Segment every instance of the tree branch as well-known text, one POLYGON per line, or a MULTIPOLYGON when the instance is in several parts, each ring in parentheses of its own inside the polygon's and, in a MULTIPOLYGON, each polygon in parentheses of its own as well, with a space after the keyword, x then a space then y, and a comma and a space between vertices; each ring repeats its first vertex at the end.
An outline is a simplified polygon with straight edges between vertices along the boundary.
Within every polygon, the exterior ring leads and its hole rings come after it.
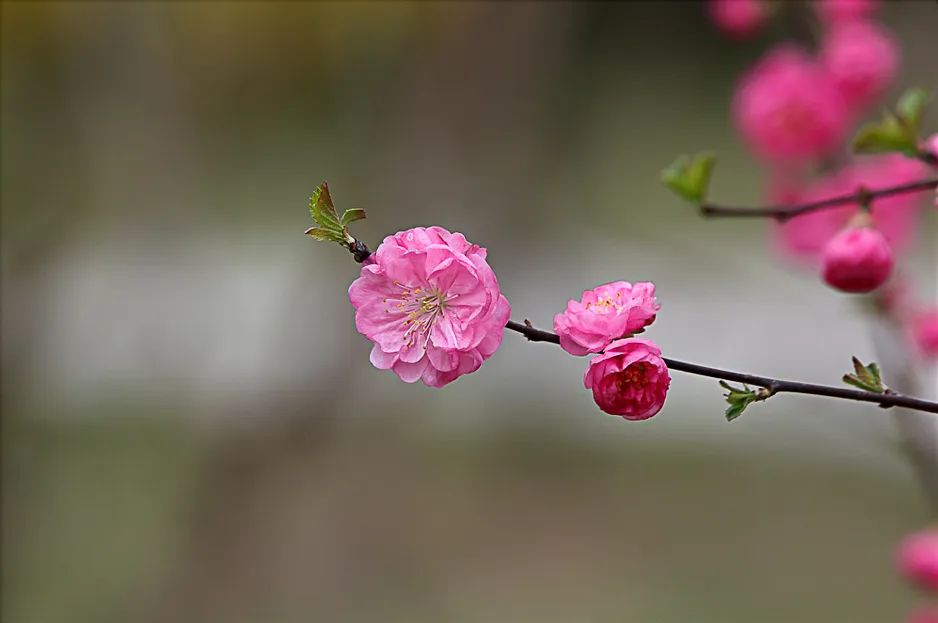
MULTIPOLYGON (((883 394, 859 390, 806 383, 785 380, 713 368, 668 358, 662 358, 669 369, 722 380, 742 383, 766 389, 768 393, 764 399, 778 393, 796 393, 874 403, 882 407, 900 407, 932 413, 938 413, 938 403, 903 395, 889 391, 883 394)), ((506 325, 507 329, 521 333, 530 341, 547 342, 559 345, 559 336, 554 333, 534 328, 529 322, 521 323, 510 321, 506 325)))
POLYGON ((854 203, 859 205, 879 198, 915 192, 920 192, 938 187, 938 179, 930 179, 877 189, 868 189, 862 186, 852 193, 800 204, 794 206, 734 207, 705 203, 700 206, 700 213, 706 217, 751 217, 774 218, 780 222, 784 222, 796 216, 807 213, 848 204, 854 203))

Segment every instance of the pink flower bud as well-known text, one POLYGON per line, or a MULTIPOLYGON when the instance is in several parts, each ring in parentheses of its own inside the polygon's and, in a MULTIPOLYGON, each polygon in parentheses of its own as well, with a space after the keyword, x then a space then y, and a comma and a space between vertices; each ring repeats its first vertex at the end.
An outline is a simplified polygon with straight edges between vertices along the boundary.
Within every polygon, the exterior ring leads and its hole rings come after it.
POLYGON ((859 293, 870 292, 884 283, 892 272, 894 262, 892 251, 884 236, 875 228, 863 226, 849 226, 829 241, 823 252, 822 261, 822 273, 824 281, 833 288, 850 293, 859 293))
POLYGON ((823 70, 802 50, 784 44, 769 52, 744 76, 735 93, 732 111, 735 123, 742 136, 757 154, 773 162, 795 163, 829 154, 842 144, 848 130, 849 112, 843 97, 823 70))
POLYGON ((661 357, 661 351, 653 342, 638 338, 628 338, 613 342, 605 351, 591 360, 584 376, 584 384, 587 389, 591 389, 596 403, 604 412, 631 420, 642 420, 650 418, 660 411, 665 401, 670 383, 670 378, 667 367, 661 357))
POLYGON ((632 283, 621 281, 599 286, 595 289, 584 291, 580 301, 569 300, 565 311, 554 317, 554 331, 559 335, 561 347, 569 353, 578 356, 600 352, 614 340, 635 334, 653 322, 660 308, 655 299, 655 285, 649 282, 632 283))
POLYGON ((851 20, 837 23, 831 27, 823 39, 819 55, 820 62, 849 107, 856 110, 869 104, 884 92, 895 75, 899 62, 900 52, 894 38, 882 28, 871 22, 863 20, 851 20))
POLYGON ((912 336, 917 349, 925 356, 931 358, 938 358, 938 306, 932 308, 917 314, 912 321, 912 336))
POLYGON ((859 19, 868 18, 876 9, 878 4, 877 0, 816 0, 815 7, 822 20, 828 24, 832 24, 859 19))
POLYGON ((740 39, 748 38, 755 34, 765 22, 766 14, 766 6, 763 0, 709 0, 708 9, 711 20, 717 28, 729 36, 740 39))
MULTIPOLYGON (((793 205, 856 192, 860 187, 874 188, 907 183, 919 180, 927 173, 927 166, 920 161, 897 154, 873 156, 851 164, 802 189, 800 194, 788 192, 788 196, 772 196, 772 202, 793 205)), ((856 205, 844 206, 810 212, 787 221, 776 228, 781 249, 795 258, 813 262, 819 257, 828 241, 841 231, 856 212, 856 205)), ((872 216, 874 224, 896 252, 900 252, 912 243, 919 228, 917 224, 921 197, 914 193, 877 199, 872 206, 872 216)))
POLYGON ((386 237, 372 256, 374 263, 362 266, 360 277, 350 285, 349 296, 355 312, 356 329, 374 343, 370 359, 375 368, 390 369, 402 380, 409 383, 419 380, 430 387, 441 387, 461 376, 476 371, 499 347, 510 312, 509 302, 501 293, 494 273, 486 261, 486 250, 468 242, 462 234, 450 232, 440 227, 419 227, 386 237))
POLYGON ((938 591, 938 529, 931 528, 907 536, 900 544, 897 556, 897 566, 901 574, 910 581, 929 591, 938 591))

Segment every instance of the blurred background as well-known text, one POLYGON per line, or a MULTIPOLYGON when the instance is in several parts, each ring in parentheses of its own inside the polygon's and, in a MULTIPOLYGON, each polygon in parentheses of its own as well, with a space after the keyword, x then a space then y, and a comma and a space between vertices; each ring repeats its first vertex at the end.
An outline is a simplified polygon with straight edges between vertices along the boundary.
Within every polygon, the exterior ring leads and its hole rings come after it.
MULTIPOLYGON (((927 509, 888 414, 873 407, 802 397, 775 398, 727 425, 717 383, 676 373, 666 409, 651 422, 631 423, 601 414, 581 385, 583 361, 511 334, 483 369, 442 390, 406 384, 368 364, 369 342, 356 333, 345 290, 358 273, 347 252, 307 239, 307 197, 321 180, 328 179, 338 208, 365 207, 369 216, 353 230, 374 246, 385 234, 416 225, 441 224, 483 245, 518 318, 549 328, 553 314, 585 288, 616 279, 656 281, 663 309, 649 335, 675 358, 784 377, 835 384, 853 355, 873 359, 866 318, 849 297, 830 292, 815 275, 791 270, 769 248, 766 223, 739 220, 704 222, 660 185, 658 171, 678 154, 711 147, 721 155, 712 193, 729 204, 759 202, 764 178, 731 129, 727 107, 735 79, 785 27, 752 43, 730 43, 713 30, 700 3, 620 3, 4 2, 2 6, 2 618, 6 623, 398 621, 882 622, 899 620, 917 599, 892 572, 894 543, 927 520, 927 509)), ((880 17, 901 38, 905 60, 892 100, 903 85, 935 86, 938 6, 926 1, 885 4, 880 17)), ((935 296, 936 212, 923 209, 922 237, 907 266, 920 288, 935 296)), ((934 370, 922 373, 923 394, 936 396, 934 370)))

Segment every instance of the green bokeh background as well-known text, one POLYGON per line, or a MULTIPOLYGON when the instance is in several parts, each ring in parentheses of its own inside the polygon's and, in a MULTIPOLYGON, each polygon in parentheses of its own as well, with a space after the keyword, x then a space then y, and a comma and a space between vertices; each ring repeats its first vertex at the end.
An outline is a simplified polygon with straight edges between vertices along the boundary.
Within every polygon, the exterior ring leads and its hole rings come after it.
MULTIPOLYGON (((666 410, 648 423, 629 423, 600 414, 580 384, 584 362, 511 335, 482 370, 441 391, 403 384, 367 364, 368 343, 355 332, 345 291, 357 270, 344 252, 305 238, 307 196, 325 178, 340 208, 365 206, 369 216, 354 229, 366 241, 417 224, 442 224, 485 246, 518 318, 549 326, 553 313, 584 288, 612 279, 655 280, 664 308, 650 334, 674 358, 820 382, 836 382, 852 354, 873 358, 866 318, 851 299, 827 291, 811 273, 790 267, 773 251, 765 222, 704 222, 659 185, 659 170, 678 153, 714 148, 720 157, 712 192, 728 202, 758 202, 765 176, 732 132, 727 109, 735 79, 763 50, 788 32, 809 33, 792 9, 755 42, 731 43, 711 30, 700 3, 3 2, 2 20, 3 621, 8 623, 393 621, 898 622, 919 600, 893 573, 896 540, 927 522, 928 512, 886 412, 801 397, 775 398, 728 426, 715 382, 676 374, 666 410)), ((886 4, 880 16, 902 41, 905 60, 897 84, 938 85, 938 5, 923 1, 886 4)), ((920 241, 903 268, 923 295, 935 297, 935 210, 925 210, 920 241)), ((922 371, 921 393, 935 396, 934 369, 922 371)))

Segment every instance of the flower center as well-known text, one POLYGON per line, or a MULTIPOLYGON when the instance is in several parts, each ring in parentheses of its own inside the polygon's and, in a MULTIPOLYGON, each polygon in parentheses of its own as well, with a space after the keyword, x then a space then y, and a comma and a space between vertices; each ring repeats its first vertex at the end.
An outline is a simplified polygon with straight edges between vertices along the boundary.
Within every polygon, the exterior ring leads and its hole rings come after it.
POLYGON ((621 312, 625 307, 621 301, 622 296, 621 292, 617 292, 615 298, 603 296, 598 297, 596 301, 587 304, 585 309, 599 313, 607 313, 613 309, 617 312, 621 312))
POLYGON ((652 367, 648 362, 638 362, 628 367, 616 376, 616 382, 617 388, 620 392, 624 391, 627 387, 643 387, 649 384, 650 381, 648 373, 652 367))
POLYGON ((431 330, 437 319, 443 317, 448 303, 454 299, 457 295, 447 296, 438 289, 418 287, 411 289, 395 281, 395 286, 401 289, 399 297, 384 299, 385 303, 389 304, 386 309, 387 313, 395 312, 407 314, 402 321, 405 341, 409 347, 421 336, 425 337, 423 347, 427 347, 431 330))

